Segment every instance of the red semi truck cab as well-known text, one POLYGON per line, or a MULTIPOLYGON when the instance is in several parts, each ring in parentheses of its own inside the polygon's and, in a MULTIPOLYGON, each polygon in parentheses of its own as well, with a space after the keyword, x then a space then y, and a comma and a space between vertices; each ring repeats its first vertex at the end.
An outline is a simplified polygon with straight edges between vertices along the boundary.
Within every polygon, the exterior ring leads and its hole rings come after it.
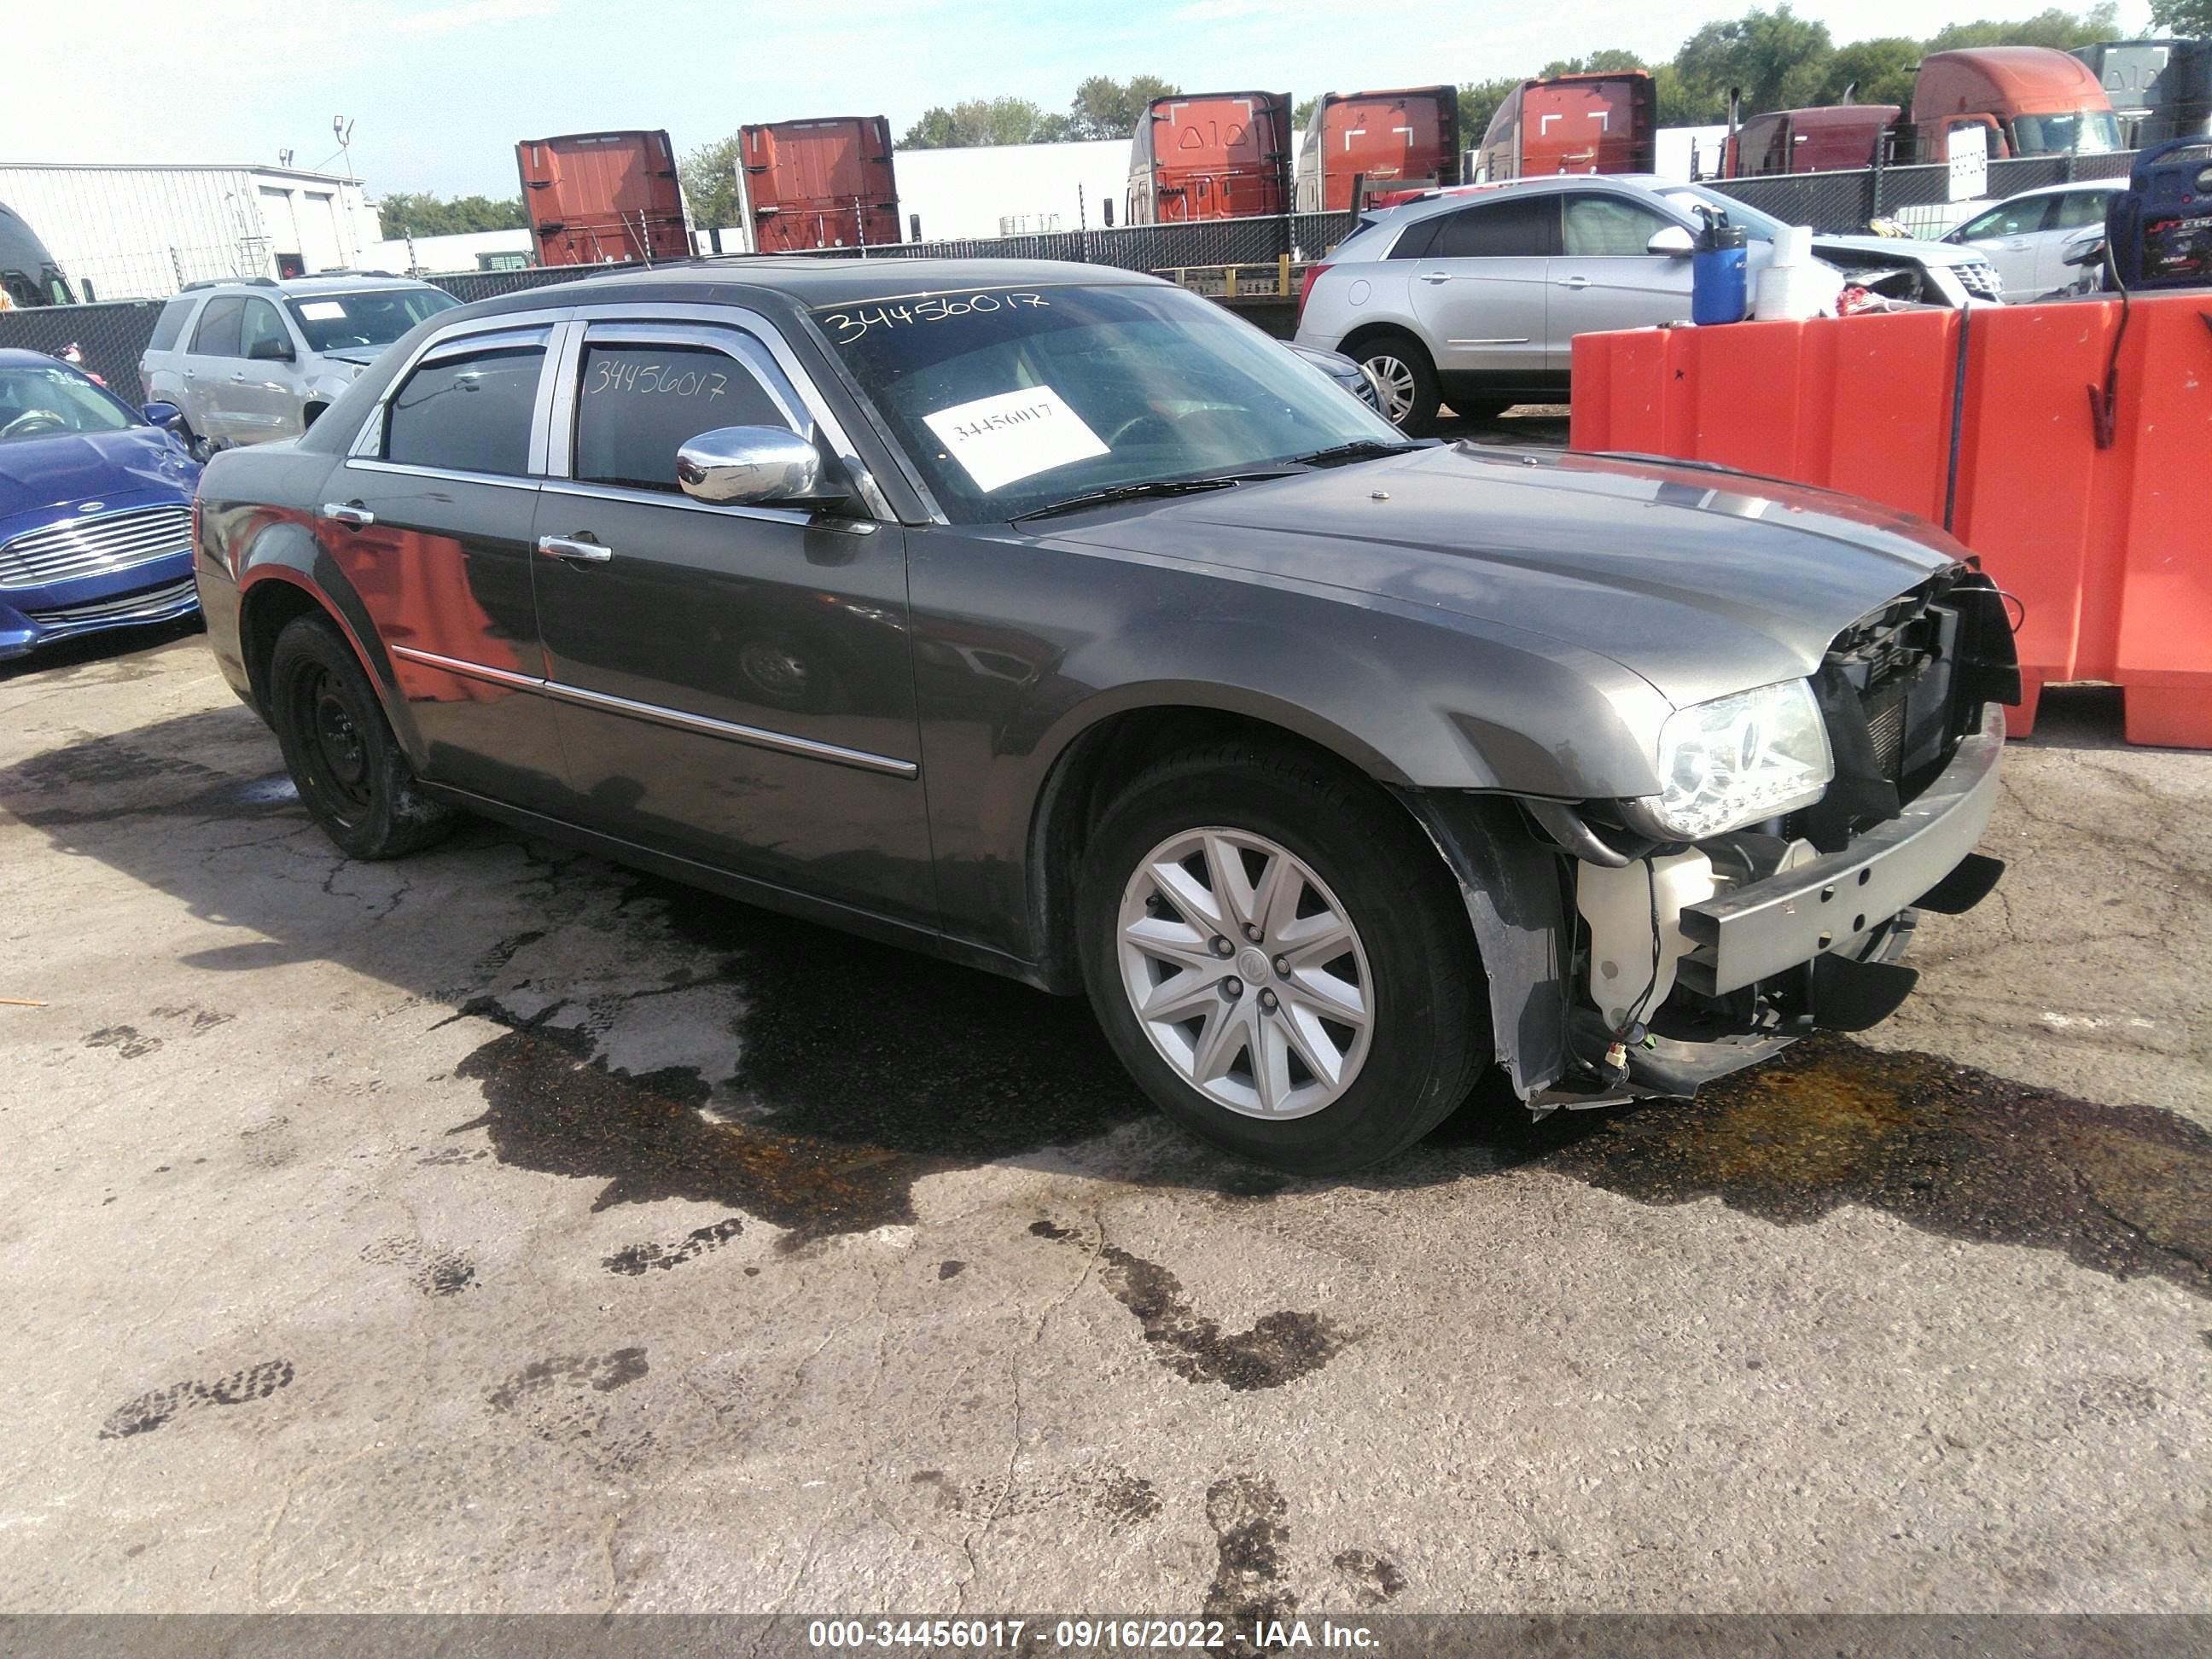
POLYGON ((1571 173, 1650 173, 1656 169, 1656 85, 1650 73, 1639 70, 1575 75, 1526 82, 1508 96, 1494 113, 1477 156, 1475 176, 1485 181, 1571 173))
POLYGON ((1900 114, 1899 106, 1889 105, 1845 105, 1765 112, 1749 118, 1728 140, 1723 155, 1723 176, 1729 178, 1863 168, 1874 164, 1876 149, 1900 114))
POLYGON ((2123 148, 2118 119, 2096 73, 2079 59, 2052 48, 2004 46, 1936 52, 1922 59, 1916 79, 1910 116, 1914 160, 1931 163, 1946 159, 1951 131, 1979 125, 1989 130, 1990 159, 2051 154, 2114 152, 2123 148))
POLYGON ((559 136, 518 143, 517 155, 524 206, 531 226, 538 263, 547 266, 687 258, 694 250, 670 137, 665 131, 625 131, 559 136))
POLYGON ((1456 184, 1460 170, 1456 88, 1448 86, 1325 95, 1318 101, 1307 126, 1296 168, 1295 199, 1297 212, 1345 211, 1360 204, 1352 200, 1355 182, 1388 189, 1411 190, 1456 184))
POLYGON ((740 133, 740 167, 754 247, 762 252, 894 244, 902 240, 890 133, 885 117, 823 118, 742 127, 740 133))
POLYGON ((1126 220, 1135 224, 1282 214, 1291 210, 1291 102, 1287 94, 1242 92, 1181 95, 1157 100, 1146 106, 1133 136, 1126 220))

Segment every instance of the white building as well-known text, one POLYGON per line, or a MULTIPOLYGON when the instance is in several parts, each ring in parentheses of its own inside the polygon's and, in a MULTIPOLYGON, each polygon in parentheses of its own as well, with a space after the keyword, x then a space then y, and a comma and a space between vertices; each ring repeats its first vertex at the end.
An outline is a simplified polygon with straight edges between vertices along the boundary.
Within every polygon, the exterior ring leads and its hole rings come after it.
POLYGON ((0 164, 0 198, 31 226, 85 299, 166 297, 190 281, 360 267, 381 232, 358 181, 325 173, 254 166, 0 164))

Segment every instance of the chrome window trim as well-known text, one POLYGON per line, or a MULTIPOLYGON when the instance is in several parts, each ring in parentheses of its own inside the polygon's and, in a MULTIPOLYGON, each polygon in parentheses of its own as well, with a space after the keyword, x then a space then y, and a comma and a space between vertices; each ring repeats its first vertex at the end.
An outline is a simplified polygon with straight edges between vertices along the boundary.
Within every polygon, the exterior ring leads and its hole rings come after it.
POLYGON ((387 647, 400 659, 508 689, 535 691, 572 704, 623 714, 680 730, 908 780, 919 777, 918 763, 687 713, 574 686, 557 680, 542 679, 399 645, 387 647))
MULTIPOLYGON (((422 342, 394 373, 364 416, 347 452, 349 458, 365 457, 380 461, 386 416, 390 401, 425 359, 447 347, 474 341, 481 337, 538 328, 547 331, 547 359, 550 366, 556 325, 574 317, 574 307, 564 307, 497 313, 464 319, 442 327, 422 342)), ((536 423, 533 420, 532 456, 538 453, 536 423)), ((539 410, 544 411, 543 385, 541 380, 539 410)))
POLYGON ((380 459, 348 456, 343 464, 347 471, 362 471, 522 490, 535 493, 541 488, 539 478, 519 475, 493 474, 451 469, 440 469, 383 460, 380 459))
MULTIPOLYGON (((568 440, 561 447, 573 456, 573 382, 580 368, 582 340, 600 337, 601 329, 641 325, 654 337, 672 343, 707 344, 727 350, 727 346, 707 336, 709 331, 741 333, 763 349, 843 465, 870 519, 880 522, 896 523, 896 516, 842 424, 771 317, 749 307, 732 304, 629 302, 581 308, 572 313, 587 325, 574 340, 571 358, 561 366, 571 412, 568 440), (683 325, 706 325, 706 329, 686 332, 683 325)), ((787 405, 788 397, 776 399, 787 405)))
POLYGON ((684 495, 551 477, 539 486, 542 495, 611 501, 791 526, 863 535, 875 533, 876 520, 828 518, 817 510, 702 502, 684 495))

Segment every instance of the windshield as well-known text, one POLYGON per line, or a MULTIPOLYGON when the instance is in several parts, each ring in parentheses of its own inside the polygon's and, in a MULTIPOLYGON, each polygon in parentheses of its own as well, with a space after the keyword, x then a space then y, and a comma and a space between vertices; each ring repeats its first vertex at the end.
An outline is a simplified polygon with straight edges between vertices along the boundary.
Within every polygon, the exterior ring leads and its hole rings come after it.
POLYGON ((1746 204, 1700 186, 1681 185, 1668 186, 1656 192, 1677 210, 1698 223, 1700 207, 1726 211, 1730 222, 1742 228, 1752 240, 1771 243, 1782 222, 1746 204))
POLYGON ((418 323, 459 303, 445 291, 426 287, 381 289, 289 299, 287 303, 310 350, 315 353, 384 346, 399 338, 418 323))
POLYGON ((2122 147, 2116 116, 2111 111, 2083 111, 2056 114, 2019 115, 2013 121, 2015 151, 2021 155, 2069 153, 2100 154, 2118 152, 2122 147))
POLYGON ((123 431, 138 423, 127 407, 72 371, 58 364, 52 367, 12 365, 0 367, 0 442, 68 434, 123 431))
POLYGON ((912 459, 950 519, 963 524, 1005 520, 1091 490, 1248 472, 1346 444, 1403 445, 1403 437, 1321 370, 1203 299, 1179 289, 1136 286, 989 288, 917 299, 817 307, 810 315, 912 459))

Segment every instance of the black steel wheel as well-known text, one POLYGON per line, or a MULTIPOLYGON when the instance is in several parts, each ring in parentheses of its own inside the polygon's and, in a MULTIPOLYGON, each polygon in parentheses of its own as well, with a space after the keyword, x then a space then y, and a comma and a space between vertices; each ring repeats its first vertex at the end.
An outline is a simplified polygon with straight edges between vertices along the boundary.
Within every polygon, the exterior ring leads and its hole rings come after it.
POLYGON ((373 689, 348 642, 326 618, 317 616, 297 617, 281 632, 270 661, 268 711, 301 802, 333 842, 349 856, 369 860, 399 856, 430 844, 450 829, 453 811, 424 793, 383 714, 373 689))

